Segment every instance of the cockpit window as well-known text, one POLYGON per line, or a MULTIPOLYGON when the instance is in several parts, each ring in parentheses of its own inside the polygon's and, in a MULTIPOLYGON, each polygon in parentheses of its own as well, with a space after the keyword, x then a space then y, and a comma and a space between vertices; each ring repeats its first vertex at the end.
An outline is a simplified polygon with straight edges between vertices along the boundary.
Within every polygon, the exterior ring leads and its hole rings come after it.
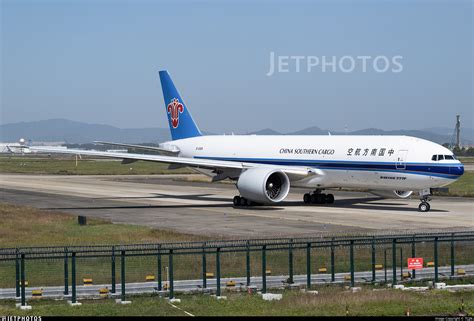
POLYGON ((432 159, 432 161, 449 160, 456 160, 455 156, 453 155, 433 155, 431 159, 432 159))

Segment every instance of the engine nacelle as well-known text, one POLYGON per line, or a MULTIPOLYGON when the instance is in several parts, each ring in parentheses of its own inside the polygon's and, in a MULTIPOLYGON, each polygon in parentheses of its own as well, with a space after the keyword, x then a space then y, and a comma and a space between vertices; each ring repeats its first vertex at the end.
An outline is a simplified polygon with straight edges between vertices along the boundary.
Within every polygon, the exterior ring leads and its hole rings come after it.
POLYGON ((414 191, 402 191, 396 190, 392 191, 382 190, 376 190, 374 191, 370 191, 370 193, 371 193, 378 196, 386 198, 400 198, 404 199, 409 197, 413 192, 414 191))
POLYGON ((284 172, 277 169, 261 168, 256 167, 247 170, 241 173, 237 182, 237 187, 242 197, 255 202, 262 203, 276 203, 282 201, 288 195, 290 187, 290 182, 288 176, 284 172))

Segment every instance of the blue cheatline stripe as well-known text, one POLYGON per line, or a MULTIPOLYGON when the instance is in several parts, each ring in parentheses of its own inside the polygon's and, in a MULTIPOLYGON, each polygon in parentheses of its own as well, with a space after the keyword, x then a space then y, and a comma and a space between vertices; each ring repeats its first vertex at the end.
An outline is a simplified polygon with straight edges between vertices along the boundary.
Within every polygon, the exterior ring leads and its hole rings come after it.
POLYGON ((246 162, 274 165, 291 166, 304 166, 330 170, 347 170, 370 171, 376 171, 401 173, 439 177, 455 179, 460 177, 464 171, 461 168, 462 164, 457 163, 447 164, 419 163, 403 163, 404 168, 397 168, 402 166, 395 162, 370 162, 348 161, 307 160, 280 159, 256 158, 240 158, 218 157, 207 157, 197 156, 194 158, 246 162), (456 174, 450 173, 450 169, 454 169, 456 170, 456 174))

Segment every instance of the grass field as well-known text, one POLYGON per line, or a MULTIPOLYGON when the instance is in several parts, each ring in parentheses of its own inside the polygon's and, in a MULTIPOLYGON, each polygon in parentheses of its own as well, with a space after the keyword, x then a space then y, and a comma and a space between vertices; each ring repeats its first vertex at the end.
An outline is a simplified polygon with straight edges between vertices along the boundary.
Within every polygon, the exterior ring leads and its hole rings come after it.
MULTIPOLYGON (((309 295, 294 291, 284 291, 284 300, 277 302, 266 302, 259 297, 236 293, 224 292, 228 297, 228 301, 220 301, 205 295, 181 295, 182 303, 178 304, 180 308, 194 315, 235 315, 345 315, 347 306, 350 315, 403 315, 409 307, 412 315, 453 315, 458 311, 463 299, 466 312, 474 309, 474 292, 461 292, 455 293, 436 291, 424 293, 412 293, 382 288, 373 291, 373 286, 363 286, 363 291, 356 294, 347 292, 341 285, 328 286, 317 286, 318 295, 309 295)), ((177 233, 131 225, 112 224, 102 220, 88 219, 88 226, 79 226, 75 216, 64 213, 45 211, 28 207, 0 204, 0 247, 51 245, 118 244, 177 241, 195 241, 208 239, 207 237, 177 233)), ((33 311, 25 312, 15 309, 13 301, 0 301, 0 315, 107 315, 116 316, 139 315, 162 316, 183 316, 184 312, 169 305, 165 299, 154 296, 127 297, 133 301, 132 305, 121 306, 108 299, 82 301, 83 306, 71 308, 63 301, 43 300, 30 300, 33 311)), ((61 285, 63 281, 63 259, 26 261, 26 278, 32 288, 50 285, 61 285)), ((91 259, 77 259, 77 278, 80 283, 85 276, 93 278, 95 284, 110 282, 110 258, 105 258, 91 259)), ((126 277, 128 282, 143 281, 146 275, 156 273, 156 257, 131 257, 127 259, 126 277)), ((201 256, 184 255, 174 257, 175 280, 199 278, 201 271, 201 256)), ((221 277, 245 275, 245 259, 243 253, 221 253, 221 277)), ((267 265, 274 275, 288 273, 288 251, 272 252, 268 250, 267 265)), ((14 262, 0 262, 0 287, 14 287, 15 281, 14 262)), ((370 251, 365 248, 355 248, 356 271, 368 270, 370 266, 370 251)), ((470 262, 474 252, 472 245, 456 244, 456 264, 470 262)), ((318 248, 312 256, 313 274, 319 267, 328 266, 329 252, 318 248)), ((348 252, 346 248, 336 250, 336 272, 348 272, 348 252)), ((295 274, 305 273, 305 251, 294 251, 294 266, 295 274)), ((251 275, 261 275, 261 253, 251 254, 251 275)), ((419 245, 417 254, 431 261, 432 257, 432 244, 419 245)), ((447 246, 440 246, 440 263, 447 266, 449 259, 447 246)), ((209 255, 207 259, 208 271, 215 271, 215 256, 209 255)), ((377 263, 383 262, 383 249, 377 249, 377 263)), ((163 270, 168 264, 167 258, 163 257, 163 270)), ((117 283, 121 280, 117 270, 117 283)))
POLYGON ((459 160, 464 164, 474 164, 474 157, 458 157, 458 161, 459 160))
POLYGON ((465 197, 474 197, 474 171, 466 171, 461 178, 455 182, 447 186, 449 189, 449 193, 438 193, 438 195, 460 196, 465 197))
MULTIPOLYGON (((76 217, 68 214, 41 210, 28 207, 0 204, 0 247, 53 246, 89 245, 98 244, 128 244, 210 240, 208 236, 184 234, 163 230, 157 230, 142 226, 115 224, 102 220, 88 219, 88 226, 78 226, 76 217)), ((26 262, 27 279, 32 287, 37 287, 63 284, 63 276, 64 264, 62 258, 26 262)), ((77 258, 77 277, 79 281, 87 277, 93 278, 95 284, 109 283, 111 275, 109 256, 99 258, 77 258)), ((157 261, 155 256, 136 256, 127 258, 126 280, 130 282, 143 282, 148 274, 156 275, 157 261)), ((195 255, 178 255, 174 257, 174 272, 176 280, 201 278, 202 268, 201 254, 195 255)), ((222 277, 246 276, 245 253, 221 253, 221 271, 222 277)), ((268 250, 267 255, 267 268, 271 270, 273 275, 288 275, 288 250, 272 251, 268 250)), ((0 287, 15 287, 14 261, 0 262, 0 287)), ((473 263, 474 251, 473 244, 457 242, 455 246, 456 264, 473 263)), ((355 248, 355 271, 367 271, 371 269, 371 252, 369 247, 355 248)), ((326 267, 329 272, 330 262, 330 249, 320 249, 312 250, 312 268, 315 274, 319 268, 326 267)), ((337 247, 335 251, 335 273, 349 273, 349 252, 347 247, 337 247)), ((306 249, 294 249, 293 254, 294 274, 306 274, 306 249)), ((417 247, 417 255, 424 257, 426 261, 433 260, 433 247, 431 243, 419 243, 417 247)), ((261 275, 261 251, 251 252, 251 275, 261 275)), ((439 245, 440 265, 450 265, 450 244, 443 243, 439 245)), ((215 272, 215 256, 210 254, 207 258, 207 270, 215 272)), ((376 257, 377 264, 384 264, 384 248, 377 248, 376 257)), ((406 258, 411 252, 410 244, 400 245, 406 258)), ((168 265, 168 257, 164 255, 162 264, 163 276, 168 265)), ((387 269, 391 268, 390 251, 388 251, 387 269)), ((397 253, 397 265, 401 262, 397 253)))
POLYGON ((345 316, 404 316, 409 309, 411 316, 452 316, 459 315, 461 309, 464 315, 472 315, 474 308, 474 292, 452 292, 434 290, 423 293, 418 293, 389 289, 378 289, 374 291, 372 287, 363 288, 361 292, 352 293, 341 287, 332 287, 318 288, 319 294, 309 294, 292 291, 284 291, 282 301, 265 301, 258 296, 236 293, 223 293, 229 298, 225 300, 217 300, 212 297, 204 295, 183 295, 179 297, 182 301, 176 304, 181 310, 172 307, 165 298, 160 298, 156 296, 138 296, 126 298, 132 300, 132 304, 123 306, 116 304, 112 299, 81 301, 84 305, 77 307, 70 307, 63 301, 41 300, 33 300, 29 302, 33 308, 30 312, 24 312, 14 308, 14 301, 0 302, 0 315, 37 315, 46 316, 51 315, 66 316, 70 315, 89 316, 186 316, 185 311, 196 316, 345 316))
POLYGON ((0 156, 0 173, 48 174, 69 175, 131 175, 172 174, 195 173, 194 171, 185 168, 174 170, 168 170, 168 165, 152 162, 138 161, 130 164, 122 165, 120 161, 107 159, 95 160, 85 158, 79 159, 76 167, 76 161, 74 157, 68 156, 51 158, 47 157, 27 156, 29 157, 15 156, 0 156))
POLYGON ((192 241, 205 240, 207 237, 177 233, 170 231, 153 229, 145 226, 118 224, 113 224, 108 221, 88 218, 86 226, 78 226, 77 217, 66 213, 41 210, 30 207, 0 203, 0 247, 42 246, 63 245, 119 244, 154 243, 177 241, 192 241))

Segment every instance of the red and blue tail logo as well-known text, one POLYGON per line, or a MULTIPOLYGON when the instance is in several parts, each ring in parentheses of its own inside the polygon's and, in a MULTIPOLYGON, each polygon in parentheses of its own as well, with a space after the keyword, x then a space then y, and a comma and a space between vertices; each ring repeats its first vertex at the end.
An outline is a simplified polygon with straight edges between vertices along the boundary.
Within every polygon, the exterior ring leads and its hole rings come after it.
POLYGON ((181 104, 177 98, 173 98, 170 104, 168 104, 167 109, 167 113, 170 115, 172 127, 176 129, 179 125, 179 115, 184 112, 184 109, 183 104, 181 104))
POLYGON ((194 121, 187 107, 173 83, 169 74, 167 71, 160 71, 159 73, 165 104, 172 140, 184 139, 202 135, 194 121))

